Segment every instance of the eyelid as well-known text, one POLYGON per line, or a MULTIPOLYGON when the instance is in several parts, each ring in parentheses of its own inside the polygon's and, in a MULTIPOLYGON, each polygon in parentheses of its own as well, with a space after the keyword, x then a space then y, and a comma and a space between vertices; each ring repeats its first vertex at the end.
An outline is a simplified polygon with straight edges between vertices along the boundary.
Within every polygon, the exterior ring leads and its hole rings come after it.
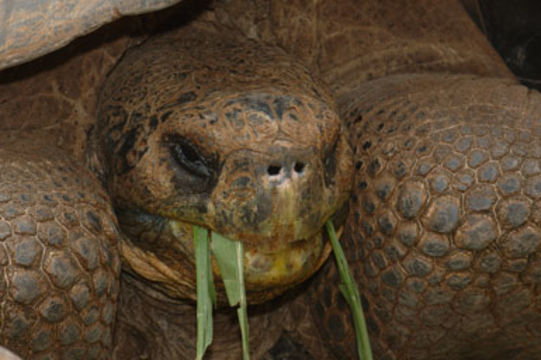
POLYGON ((206 166, 206 161, 205 157, 201 154, 197 147, 188 142, 187 142, 181 141, 183 142, 177 142, 171 145, 175 148, 175 149, 180 148, 185 155, 187 155, 189 161, 194 162, 198 161, 198 160, 202 161, 206 166), (194 157, 197 159, 190 159, 190 157, 194 157))
POLYGON ((163 142, 165 146, 170 148, 176 145, 184 145, 191 148, 197 155, 207 163, 210 157, 202 151, 198 145, 191 141, 187 138, 181 135, 177 134, 169 134, 164 137, 163 142))
POLYGON ((203 177, 211 177, 215 170, 214 162, 212 158, 205 155, 198 146, 188 139, 181 135, 177 134, 169 134, 164 137, 163 143, 168 148, 176 163, 185 170, 196 176, 203 177), (192 159, 185 157, 191 153, 197 158, 192 159), (180 149, 185 159, 178 159, 180 149), (194 166, 190 166, 190 162, 194 166))
POLYGON ((187 158, 187 162, 182 161, 176 158, 181 154, 186 157, 186 152, 184 148, 183 150, 183 145, 177 144, 172 146, 173 156, 178 164, 186 170, 190 172, 194 175, 204 177, 211 177, 211 170, 208 166, 204 158, 202 158, 194 148, 190 148, 190 150, 197 154, 198 158, 193 160, 187 158))

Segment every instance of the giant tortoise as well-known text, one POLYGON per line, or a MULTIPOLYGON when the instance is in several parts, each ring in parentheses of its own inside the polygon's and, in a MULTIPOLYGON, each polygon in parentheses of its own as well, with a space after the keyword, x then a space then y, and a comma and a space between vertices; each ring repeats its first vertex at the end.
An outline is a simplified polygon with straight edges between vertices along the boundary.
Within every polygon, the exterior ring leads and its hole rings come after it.
MULTIPOLYGON (((115 22, 49 55, 0 72, 0 185, 1 343, 27 359, 171 359, 194 358, 195 341, 193 225, 202 226, 245 243, 247 291, 250 302, 252 357, 278 359, 281 345, 296 344, 298 358, 355 358, 355 345, 349 310, 339 292, 334 262, 325 262, 330 251, 322 226, 330 218, 341 231, 348 258, 361 292, 376 359, 536 359, 541 321, 539 284, 541 277, 540 242, 541 155, 539 94, 520 86, 456 1, 356 0, 320 1, 229 0, 200 3, 187 1, 163 12, 115 22)), ((18 42, 3 34, 2 63, 11 65, 39 54, 27 16, 43 10, 21 1, 22 7, 4 5, 4 18, 13 16, 18 42)), ((215 339, 208 358, 239 358, 239 335, 230 309, 217 310, 215 339)), ((73 1, 73 14, 89 14, 92 2, 73 1)), ((74 28, 59 26, 51 32, 65 43, 74 28)), ((105 10, 85 26, 79 34, 116 12, 105 10)))

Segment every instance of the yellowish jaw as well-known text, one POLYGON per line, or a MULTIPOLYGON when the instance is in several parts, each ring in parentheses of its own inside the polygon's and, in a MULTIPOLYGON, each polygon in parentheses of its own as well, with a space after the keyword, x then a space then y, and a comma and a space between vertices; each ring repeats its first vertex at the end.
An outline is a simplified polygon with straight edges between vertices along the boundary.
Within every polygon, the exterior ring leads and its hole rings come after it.
POLYGON ((262 290, 274 287, 282 287, 287 284, 293 284, 301 282, 319 268, 327 257, 331 249, 329 244, 325 239, 322 233, 318 233, 312 239, 300 241, 291 244, 287 247, 272 253, 264 253, 252 248, 246 248, 244 257, 245 271, 245 281, 249 290, 262 290))
MULTIPOLYGON (((262 291, 268 291, 273 288, 280 289, 286 288, 302 282, 314 273, 323 263, 330 253, 331 247, 322 230, 310 239, 293 242, 280 249, 270 252, 265 252, 256 247, 244 246, 244 260, 245 284, 247 293, 262 291)), ((172 232, 179 241, 183 243, 184 248, 193 254, 193 242, 191 236, 185 236, 192 232, 192 224, 171 220, 170 225, 172 232)), ((220 271, 214 258, 212 258, 212 266, 214 277, 220 278, 220 271)))

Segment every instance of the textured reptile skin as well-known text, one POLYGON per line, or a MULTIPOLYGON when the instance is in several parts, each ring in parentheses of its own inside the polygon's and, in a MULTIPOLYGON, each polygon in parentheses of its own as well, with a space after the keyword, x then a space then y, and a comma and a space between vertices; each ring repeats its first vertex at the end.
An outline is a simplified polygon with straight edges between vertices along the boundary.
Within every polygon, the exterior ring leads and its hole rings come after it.
POLYGON ((68 159, 57 150, 48 149, 46 144, 21 142, 7 143, 0 147, 0 284, 0 341, 23 358, 48 359, 96 359, 106 357, 112 348, 112 336, 116 310, 120 264, 117 247, 118 235, 108 198, 94 178, 76 163, 68 159))

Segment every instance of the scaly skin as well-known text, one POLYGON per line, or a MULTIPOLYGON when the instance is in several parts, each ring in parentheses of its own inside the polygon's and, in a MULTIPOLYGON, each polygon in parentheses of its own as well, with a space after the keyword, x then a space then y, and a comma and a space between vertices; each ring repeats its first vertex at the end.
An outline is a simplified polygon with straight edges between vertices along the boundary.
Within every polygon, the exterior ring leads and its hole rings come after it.
POLYGON ((67 358, 105 358, 111 351, 119 284, 120 264, 117 247, 119 235, 107 194, 103 192, 99 183, 83 168, 57 150, 47 148, 46 143, 8 142, 0 150, 0 284, 0 342, 25 359, 54 357, 67 358))
MULTIPOLYGON (((536 138, 541 129, 539 118, 541 99, 539 95, 509 81, 445 75, 400 75, 367 83, 352 94, 358 101, 347 108, 356 115, 351 134, 357 138, 355 189, 350 206, 356 210, 350 213, 343 243, 363 297, 376 359, 506 359, 513 358, 530 359, 539 349, 538 340, 541 321, 539 288, 541 265, 539 254, 541 235, 539 214, 541 142, 536 138), (431 89, 429 97, 424 89, 431 89)), ((338 281, 335 268, 328 267, 326 280, 314 288, 320 302, 315 307, 316 318, 320 320, 337 358, 355 358, 355 344, 349 316, 337 289, 326 285, 329 280, 338 281)))

